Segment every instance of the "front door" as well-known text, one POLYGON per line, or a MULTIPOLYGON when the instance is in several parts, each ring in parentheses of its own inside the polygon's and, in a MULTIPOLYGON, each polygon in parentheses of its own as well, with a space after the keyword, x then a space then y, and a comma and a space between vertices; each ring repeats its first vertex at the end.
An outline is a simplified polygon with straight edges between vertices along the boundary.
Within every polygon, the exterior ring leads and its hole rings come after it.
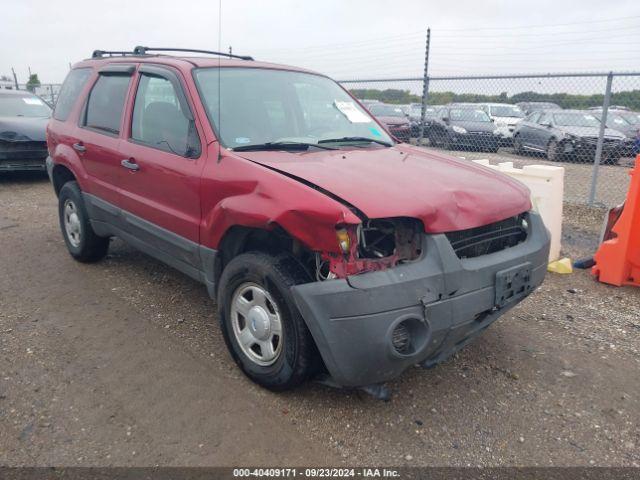
POLYGON ((198 128, 187 99, 179 72, 167 67, 143 65, 138 72, 135 99, 126 116, 129 120, 127 127, 128 136, 120 145, 122 180, 120 185, 123 198, 123 213, 126 230, 147 248, 154 249, 155 256, 167 256, 167 262, 178 261, 183 269, 191 267, 198 268, 199 262, 198 246, 201 215, 200 200, 200 180, 205 161, 205 154, 198 128))

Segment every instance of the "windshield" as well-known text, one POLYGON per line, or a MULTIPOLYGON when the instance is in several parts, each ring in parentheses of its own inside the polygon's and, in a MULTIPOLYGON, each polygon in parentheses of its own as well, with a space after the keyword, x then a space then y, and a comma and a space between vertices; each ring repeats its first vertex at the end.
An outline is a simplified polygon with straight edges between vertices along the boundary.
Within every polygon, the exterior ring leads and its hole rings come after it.
POLYGON ((27 94, 24 95, 11 93, 13 94, 0 94, 0 116, 9 117, 39 117, 48 118, 51 114, 51 109, 46 103, 36 96, 27 94))
POLYGON ((489 106, 491 115, 498 117, 505 117, 524 118, 524 114, 520 108, 516 106, 502 105, 495 106, 489 106))
MULTIPOLYGON (((622 128, 628 128, 631 124, 621 116, 613 113, 608 113, 607 118, 606 126, 613 129, 622 128)), ((601 114, 596 118, 601 119, 601 114)))
POLYGON ((626 120, 626 121, 632 125, 640 125, 640 113, 631 112, 627 113, 623 113, 618 114, 626 120))
POLYGON ((588 127, 598 127, 599 123, 598 119, 592 114, 568 113, 559 113, 553 115, 554 121, 556 125, 563 126, 588 127))
POLYGON ((381 104, 374 104, 369 106, 369 109, 372 114, 376 116, 399 117, 404 117, 405 115, 401 107, 400 106, 396 106, 381 104))
POLYGON ((491 121, 489 117, 483 110, 465 109, 450 109, 449 114, 450 120, 457 121, 482 122, 489 122, 491 121))
POLYGON ((389 143, 395 143, 362 108, 335 82, 325 77, 307 73, 256 68, 201 68, 194 71, 199 92, 210 120, 224 146, 231 148, 275 142, 295 142, 316 143, 323 140, 350 137, 368 138, 389 143))

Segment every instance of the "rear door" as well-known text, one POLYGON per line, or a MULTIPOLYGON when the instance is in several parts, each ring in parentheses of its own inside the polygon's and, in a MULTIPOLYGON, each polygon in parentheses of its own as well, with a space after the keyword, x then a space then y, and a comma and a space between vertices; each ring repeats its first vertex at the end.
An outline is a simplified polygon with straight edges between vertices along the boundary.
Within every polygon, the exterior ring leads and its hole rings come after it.
MULTIPOLYGON (((120 165, 121 155, 119 151, 125 106, 135 65, 131 64, 110 64, 101 69, 89 93, 80 117, 79 127, 76 131, 76 141, 73 145, 88 176, 86 191, 101 200, 115 206, 121 206, 121 198, 119 192, 119 185, 122 175, 122 169, 120 165)), ((106 204, 102 210, 114 213, 106 204)), ((115 222, 115 218, 106 220, 115 222)))
POLYGON ((196 121, 184 87, 184 80, 178 70, 166 66, 142 65, 137 74, 134 98, 127 114, 127 137, 120 146, 119 168, 122 176, 120 183, 123 198, 124 220, 127 232, 170 263, 172 259, 181 262, 180 268, 197 267, 198 261, 199 228, 201 219, 200 196, 200 179, 205 160, 205 149, 201 142, 204 136, 200 126, 196 121))

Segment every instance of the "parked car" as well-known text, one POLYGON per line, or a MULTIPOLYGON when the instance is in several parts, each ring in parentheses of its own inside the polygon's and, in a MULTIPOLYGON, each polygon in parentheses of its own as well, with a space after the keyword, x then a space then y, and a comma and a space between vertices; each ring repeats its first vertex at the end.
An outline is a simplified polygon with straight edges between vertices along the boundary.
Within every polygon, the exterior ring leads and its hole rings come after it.
POLYGON ((430 145, 447 149, 460 148, 469 148, 482 151, 495 152, 499 149, 499 137, 496 127, 487 114, 479 106, 467 105, 449 105, 440 108, 436 116, 430 123, 427 135, 430 145))
MULTIPOLYGON (((580 161, 593 162, 600 128, 600 123, 592 111, 570 110, 550 110, 534 112, 526 117, 518 126, 514 134, 514 150, 518 153, 525 151, 543 152, 550 161, 557 161, 566 157, 580 161)), ((625 136, 616 130, 605 128, 602 155, 602 159, 607 163, 614 164, 618 162, 624 147, 625 136)))
POLYGON ((395 137, 405 142, 409 142, 411 135, 411 125, 407 116, 399 106, 380 103, 376 104, 372 104, 368 106, 370 113, 376 117, 381 122, 382 122, 395 137))
POLYGON ((561 108, 560 106, 554 103, 550 102, 520 102, 515 104, 527 115, 533 112, 545 110, 560 110, 561 108))
MULTIPOLYGON (((411 125, 411 137, 418 137, 420 134, 420 129, 422 110, 422 105, 414 103, 410 105, 408 117, 411 125)), ((431 121, 435 116, 439 107, 433 106, 427 106, 425 110, 425 132, 426 132, 431 121)))
POLYGON ((516 105, 500 103, 488 103, 479 105, 489 116, 496 128, 497 133, 501 145, 513 145, 513 133, 518 123, 520 123, 525 116, 523 111, 516 105))
POLYGON ((378 104, 383 103, 378 100, 374 99, 360 99, 360 102, 364 105, 368 107, 370 105, 374 104, 378 104))
POLYGON ((3 89, 0 93, 0 172, 15 171, 45 171, 45 160, 47 156, 47 149, 45 137, 45 129, 51 113, 50 107, 39 97, 27 91, 3 89))
MULTIPOLYGON (((636 112, 623 110, 613 110, 613 112, 625 119, 629 124, 636 128, 640 131, 640 112, 636 112)), ((636 138, 633 148, 633 152, 632 152, 634 156, 640 154, 640 133, 636 138)))
POLYGON ((547 269, 549 237, 539 215, 532 210, 528 190, 520 183, 490 168, 397 142, 342 86, 325 76, 302 69, 252 61, 249 57, 219 58, 148 55, 156 50, 137 46, 132 54, 110 56, 110 52, 96 51, 93 58, 79 62, 69 72, 48 129, 48 169, 57 199, 61 232, 71 257, 83 262, 94 262, 106 256, 113 235, 205 284, 210 295, 216 299, 220 327, 232 357, 248 377, 273 391, 291 388, 316 374, 328 374, 333 385, 366 386, 390 380, 417 363, 430 367, 446 359, 540 285, 547 269))
MULTIPOLYGON (((631 110, 631 109, 625 106, 619 105, 610 105, 608 110, 618 110, 628 112, 632 111, 631 110)), ((596 106, 594 107, 589 107, 588 110, 602 110, 602 106, 596 106)))
MULTIPOLYGON (((613 110, 607 112, 607 118, 606 127, 617 131, 623 134, 625 137, 621 153, 620 151, 621 156, 635 156, 638 152, 638 141, 640 137, 640 124, 633 125, 622 115, 613 110)), ((602 117, 602 111, 593 111, 593 114, 600 122, 602 117)))

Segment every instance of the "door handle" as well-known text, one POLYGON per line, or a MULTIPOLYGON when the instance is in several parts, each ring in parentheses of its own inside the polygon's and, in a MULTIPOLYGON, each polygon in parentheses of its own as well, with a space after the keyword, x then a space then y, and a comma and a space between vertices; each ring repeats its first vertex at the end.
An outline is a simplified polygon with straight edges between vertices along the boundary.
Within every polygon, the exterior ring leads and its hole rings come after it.
POLYGON ((72 146, 75 150, 81 153, 87 152, 86 151, 86 147, 81 143, 83 142, 77 142, 79 143, 74 143, 72 146))
POLYGON ((124 159, 120 162, 123 167, 133 171, 138 171, 140 167, 139 166, 132 157, 131 159, 124 159))

